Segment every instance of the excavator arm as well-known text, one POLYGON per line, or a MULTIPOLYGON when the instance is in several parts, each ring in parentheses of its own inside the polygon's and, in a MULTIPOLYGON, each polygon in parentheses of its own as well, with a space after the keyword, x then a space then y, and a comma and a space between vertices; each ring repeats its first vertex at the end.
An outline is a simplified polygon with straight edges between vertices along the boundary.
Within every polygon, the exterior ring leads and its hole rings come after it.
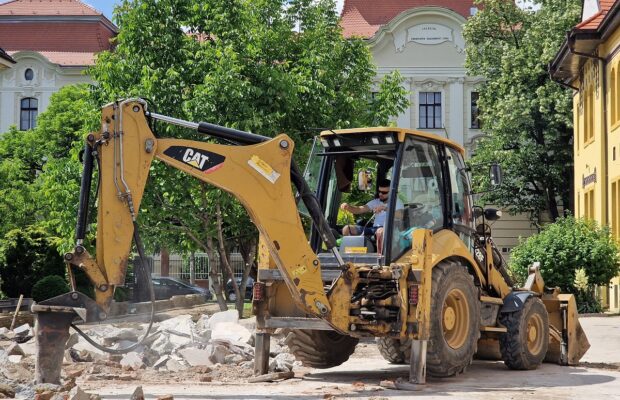
POLYGON ((144 100, 133 99, 109 104, 103 108, 101 130, 88 136, 86 141, 75 249, 65 255, 70 277, 74 267, 83 270, 95 286, 95 302, 75 290, 75 284, 72 292, 40 303, 33 309, 37 314, 39 347, 47 350, 39 356, 47 367, 37 369, 37 380, 41 382, 57 381, 57 373, 48 370, 61 363, 50 349, 64 345, 64 341, 56 338, 63 337, 76 313, 85 321, 100 321, 107 318, 115 287, 124 284, 132 240, 137 232, 136 221, 152 161, 156 159, 232 194, 243 204, 259 231, 297 306, 307 313, 324 319, 336 330, 346 332, 348 318, 342 318, 349 309, 338 307, 343 316, 334 316, 323 286, 319 260, 309 245, 298 213, 291 185, 295 185, 328 246, 340 261, 333 235, 328 228, 316 200, 292 162, 294 143, 286 134, 270 138, 206 123, 198 124, 150 113, 144 100), (187 140, 156 138, 149 126, 148 117, 191 128, 203 133, 240 144, 234 146, 187 140), (96 257, 91 256, 83 245, 94 161, 100 168, 100 188, 98 194, 96 257))

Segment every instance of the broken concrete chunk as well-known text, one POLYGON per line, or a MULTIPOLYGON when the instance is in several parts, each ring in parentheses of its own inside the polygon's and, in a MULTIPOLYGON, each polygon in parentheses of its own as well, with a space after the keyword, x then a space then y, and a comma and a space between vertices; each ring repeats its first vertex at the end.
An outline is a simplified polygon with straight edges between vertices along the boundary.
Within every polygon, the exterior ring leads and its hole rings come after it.
POLYGON ((230 354, 225 357, 224 363, 227 364, 239 364, 242 362, 246 361, 246 358, 239 354, 230 354))
POLYGON ((69 400, 90 400, 91 396, 87 393, 82 390, 79 386, 75 386, 69 393, 69 400))
POLYGON ((16 343, 12 343, 6 350, 7 355, 12 356, 17 355, 21 356, 25 356, 25 354, 20 345, 16 343))
POLYGON ((79 334, 76 332, 75 332, 71 334, 68 340, 65 345, 65 349, 68 349, 72 347, 78 343, 79 341, 79 334))
POLYGON ((26 323, 14 329, 13 331, 15 335, 21 337, 32 336, 32 331, 30 325, 26 323))
POLYGON ((13 363, 18 363, 22 360, 23 356, 21 355, 12 355, 8 356, 9 361, 13 363))
POLYGON ((173 395, 165 395, 157 397, 157 400, 174 400, 174 399, 173 395))
POLYGON ((133 370, 135 371, 143 367, 144 367, 142 356, 138 353, 134 352, 131 352, 126 354, 120 362, 121 365, 124 369, 133 370))
POLYGON ((8 364, 0 366, 0 375, 4 375, 8 379, 14 381, 25 383, 31 382, 33 378, 33 374, 27 369, 18 364, 8 364))
POLYGON ((227 340, 233 342, 238 342, 247 343, 251 336, 251 332, 246 328, 236 323, 230 322, 220 322, 213 329, 211 335, 211 340, 220 339, 227 340))
POLYGON ((52 400, 56 394, 57 393, 55 393, 51 391, 43 391, 45 392, 38 393, 36 394, 34 399, 37 400, 52 400))
POLYGON ((138 386, 134 391, 130 399, 131 400, 145 400, 144 394, 143 391, 142 386, 138 386))
POLYGON ((234 323, 238 323, 239 319, 238 315, 238 311, 234 310, 227 310, 229 311, 218 312, 212 315, 209 319, 206 328, 212 330, 219 324, 225 322, 234 323))
POLYGON ((269 366, 269 371, 282 372, 292 371, 296 360, 292 354, 288 353, 281 353, 276 356, 269 366))
POLYGON ((0 394, 1 394, 8 398, 14 398, 15 396, 15 391, 11 385, 0 383, 0 394))
POLYGON ((173 359, 171 359, 166 362, 166 367, 168 371, 172 372, 176 372, 183 371, 187 369, 187 367, 182 364, 178 361, 173 359))
MULTIPOLYGON (((203 331, 208 329, 208 324, 210 317, 210 316, 206 314, 202 314, 199 318, 195 324, 195 326, 197 331, 203 331)), ((0 330, 0 334, 1 336, 1 332, 0 330)))
POLYGON ((163 355, 153 364, 153 368, 157 369, 162 367, 166 365, 167 362, 170 358, 171 357, 167 355, 163 355))
POLYGON ((20 344, 20 347, 24 354, 24 356, 31 356, 36 354, 36 343, 26 342, 28 343, 24 343, 20 344))
POLYGON ((220 344, 216 344, 214 345, 208 345, 206 350, 209 354, 209 360, 213 363, 218 363, 223 364, 227 355, 232 354, 228 347, 220 344))
POLYGON ((191 347, 193 348, 186 348, 177 352, 182 356, 187 363, 191 366, 209 366, 213 364, 209 359, 211 352, 207 350, 200 349, 191 347))
POLYGON ((150 347, 151 350, 161 355, 168 354, 172 352, 176 348, 175 344, 172 343, 170 339, 170 335, 166 334, 167 333, 163 333, 159 335, 159 337, 150 347))

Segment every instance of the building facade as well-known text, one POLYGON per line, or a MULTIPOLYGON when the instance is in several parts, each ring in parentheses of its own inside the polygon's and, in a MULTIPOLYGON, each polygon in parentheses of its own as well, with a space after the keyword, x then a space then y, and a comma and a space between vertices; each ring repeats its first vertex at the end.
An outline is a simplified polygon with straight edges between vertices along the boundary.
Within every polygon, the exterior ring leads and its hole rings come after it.
POLYGON ((117 28, 101 13, 78 0, 49 0, 43 1, 13 0, 0 4, 0 46, 15 63, 9 69, 3 69, 0 62, 0 134, 7 131, 12 124, 23 131, 35 127, 37 115, 47 108, 51 95, 65 85, 92 82, 83 70, 94 63, 96 53, 111 48, 110 40, 117 32, 117 28))
MULTIPOLYGON (((615 239, 620 241, 620 1, 601 0, 599 1, 586 1, 583 8, 582 21, 570 31, 565 41, 550 66, 551 75, 558 82, 573 89, 574 147, 574 179, 576 216, 596 220, 599 224, 609 226, 615 239)), ((608 287, 600 288, 603 305, 616 312, 620 312, 620 278, 613 278, 608 287)))
MULTIPOLYGON (((465 66, 465 43, 462 32, 467 19, 479 10, 473 0, 384 0, 378 3, 365 0, 345 0, 342 12, 341 23, 345 37, 360 37, 366 39, 377 69, 377 83, 384 76, 397 69, 404 78, 404 87, 410 94, 410 107, 394 121, 400 127, 417 129, 445 137, 462 145, 470 156, 475 149, 477 140, 483 136, 478 116, 478 86, 484 81, 484 77, 472 77, 467 74, 465 66)), ((504 256, 509 256, 510 251, 518 242, 520 237, 526 237, 538 232, 526 215, 509 215, 505 212, 503 218, 493 224, 494 239, 504 256)))

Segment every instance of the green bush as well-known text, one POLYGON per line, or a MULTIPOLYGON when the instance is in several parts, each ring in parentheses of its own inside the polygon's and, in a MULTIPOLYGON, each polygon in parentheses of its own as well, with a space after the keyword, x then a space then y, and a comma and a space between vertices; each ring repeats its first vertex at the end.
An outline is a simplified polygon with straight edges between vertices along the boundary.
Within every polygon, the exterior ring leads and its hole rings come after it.
POLYGON ((519 282, 523 284, 528 274, 528 266, 533 262, 537 261, 541 263, 540 270, 547 286, 552 287, 559 286, 562 291, 574 293, 586 290, 575 285, 576 270, 584 269, 586 281, 590 288, 594 285, 607 285, 612 278, 618 275, 620 267, 620 248, 611 236, 608 227, 600 227, 593 221, 566 217, 558 219, 555 223, 547 225, 540 233, 529 238, 514 248, 511 255, 510 268, 519 282))
POLYGON ((36 282, 32 288, 32 297, 35 301, 39 302, 65 293, 71 291, 69 286, 63 277, 56 275, 49 275, 36 282))
POLYGON ((54 275, 65 276, 65 265, 63 259, 57 250, 50 237, 44 230, 32 226, 25 229, 15 229, 8 232, 4 238, 0 240, 0 277, 1 285, 0 289, 7 297, 19 297, 20 293, 26 297, 30 297, 33 284, 48 275, 54 275))

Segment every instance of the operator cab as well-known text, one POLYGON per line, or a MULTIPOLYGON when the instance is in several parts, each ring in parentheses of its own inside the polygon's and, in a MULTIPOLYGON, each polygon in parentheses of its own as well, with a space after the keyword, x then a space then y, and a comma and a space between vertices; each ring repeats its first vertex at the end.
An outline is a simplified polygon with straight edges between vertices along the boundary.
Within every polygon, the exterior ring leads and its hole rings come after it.
MULTIPOLYGON (((474 227, 473 222, 471 191, 462 156, 463 149, 447 140, 431 134, 396 128, 365 128, 322 132, 315 142, 305 173, 305 179, 317 195, 327 221, 339 240, 341 255, 345 261, 385 265, 396 261, 411 251, 411 240, 413 231, 419 228, 431 229, 434 233, 444 229, 454 230, 466 243, 470 243, 474 227), (353 205, 363 205, 374 198, 378 198, 378 182, 384 179, 391 180, 390 193, 386 202, 387 214, 385 219, 382 248, 378 250, 375 236, 343 237, 342 230, 344 225, 351 224, 361 227, 373 225, 372 214, 352 215, 339 209, 343 201, 353 205)), ((335 259, 325 248, 314 228, 311 235, 311 245, 319 257, 323 268, 337 267, 335 259)))

